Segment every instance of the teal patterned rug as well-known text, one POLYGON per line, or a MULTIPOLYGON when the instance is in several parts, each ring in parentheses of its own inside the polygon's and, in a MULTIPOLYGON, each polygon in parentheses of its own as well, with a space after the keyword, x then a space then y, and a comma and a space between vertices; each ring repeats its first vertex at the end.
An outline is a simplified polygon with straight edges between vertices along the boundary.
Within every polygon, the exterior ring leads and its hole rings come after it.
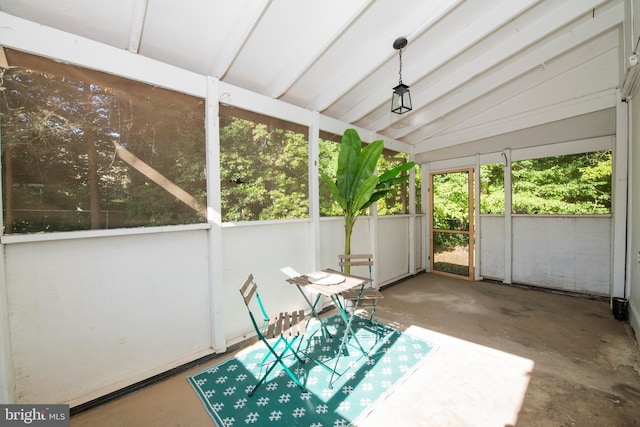
POLYGON ((334 366, 344 326, 342 319, 337 315, 327 319, 329 332, 336 338, 323 337, 317 321, 311 323, 301 347, 306 357, 306 363, 300 363, 292 356, 287 358, 287 365, 301 380, 306 390, 301 390, 286 374, 281 366, 276 366, 264 383, 249 397, 246 392, 253 388, 262 371, 261 361, 267 353, 266 347, 261 343, 254 345, 231 358, 187 378, 218 427, 261 426, 345 427, 350 425, 373 409, 376 403, 390 393, 435 349, 434 345, 382 324, 373 325, 366 319, 356 316, 353 323, 353 329, 359 342, 368 353, 368 357, 359 350, 354 339, 350 339, 340 359, 336 370, 340 375, 333 380, 333 387, 329 388, 331 372, 321 365, 334 366))

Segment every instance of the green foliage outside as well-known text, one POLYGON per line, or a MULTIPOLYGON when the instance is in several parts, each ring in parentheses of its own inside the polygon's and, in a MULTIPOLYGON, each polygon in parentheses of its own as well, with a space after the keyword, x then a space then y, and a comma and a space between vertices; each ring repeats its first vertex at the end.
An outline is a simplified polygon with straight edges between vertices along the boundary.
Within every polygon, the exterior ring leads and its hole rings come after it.
POLYGON ((204 135, 204 109, 201 100, 180 95, 156 97, 157 89, 147 87, 128 93, 90 79, 98 74, 84 70, 85 79, 66 74, 67 66, 56 64, 54 72, 17 67, 2 70, 0 98, 0 113, 2 132, 3 203, 6 233, 27 233, 194 223, 206 221, 202 211, 195 211, 117 156, 115 142, 206 206, 206 195, 204 135))
MULTIPOLYGON (((329 140, 320 139, 319 144, 319 171, 329 176, 336 176, 337 170, 338 157, 340 150, 340 144, 329 140)), ((331 194, 329 187, 320 182, 319 191, 320 215, 323 216, 342 216, 342 211, 340 207, 334 200, 331 194)))
POLYGON ((302 218, 309 217, 308 188, 308 142, 305 134, 243 119, 231 117, 221 117, 220 136, 220 161, 221 197, 223 221, 228 222, 302 218))
MULTIPOLYGON (((469 174, 466 172, 452 172, 454 173, 438 174, 432 174, 433 206, 433 228, 440 230, 469 230, 468 186, 469 174)), ((440 252, 459 245, 464 245, 468 244, 468 236, 457 233, 438 232, 434 234, 434 252, 440 252)))
POLYGON ((611 188, 612 156, 611 151, 602 151, 573 155, 551 157, 513 162, 512 167, 512 179, 513 193, 512 197, 513 213, 518 214, 570 214, 574 215, 595 214, 609 214, 611 210, 611 188))
MULTIPOLYGON (((409 213, 409 188, 408 181, 402 184, 394 186, 384 197, 377 202, 377 215, 400 215, 409 213)), ((383 171, 390 170, 394 168, 401 167, 409 162, 408 155, 404 153, 388 152, 384 152, 378 163, 378 169, 383 171)), ((419 194, 419 187, 416 192, 419 194)))
MULTIPOLYGON (((100 83, 59 73, 16 67, 3 70, 0 108, 2 129, 3 191, 6 233, 25 233, 192 223, 205 221, 202 213, 193 210, 116 156, 115 141, 204 205, 206 201, 204 138, 204 111, 201 101, 175 94, 156 97, 156 89, 148 88, 127 93, 100 83)), ((308 183, 308 143, 305 131, 232 117, 221 117, 221 178, 223 221, 237 221, 304 218, 309 216, 308 183)), ((598 152, 513 162, 513 212, 519 214, 608 214, 611 210, 611 151, 598 152)), ((467 229, 469 221, 466 211, 466 179, 462 174, 434 175, 438 185, 434 193, 434 218, 436 229, 467 229)), ((481 213, 504 214, 504 187, 503 164, 482 165, 481 174, 481 213)), ((408 214, 408 184, 390 187, 377 202, 378 215, 408 214)), ((336 176, 341 143, 320 140, 319 170, 328 176, 336 176)), ((328 187, 320 184, 320 211, 322 216, 341 216, 345 212, 334 200, 328 187)), ((384 151, 376 166, 381 171, 390 170, 408 163, 407 155, 384 151)), ((416 204, 420 213, 420 174, 416 173, 416 204)))
MULTIPOLYGON (((516 161, 512 165, 512 205, 514 214, 555 214, 562 215, 609 214, 611 210, 611 190, 612 154, 610 150, 516 161)), ((481 171, 480 198, 481 214, 504 214, 504 173, 502 164, 482 165, 481 171)))
POLYGON ((482 214, 504 214, 504 166, 501 162, 496 164, 491 164, 481 165, 480 174, 480 209, 482 214))
MULTIPOLYGON (((611 150, 517 161, 512 163, 512 205, 514 214, 551 214, 566 215, 607 214, 611 213, 611 189, 612 155, 611 150)), ((468 230, 469 226, 467 193, 468 189, 467 173, 433 174, 433 217, 434 229, 445 230, 468 230)), ((481 165, 480 180, 480 208, 482 214, 504 214, 504 165, 500 163, 481 165)), ((434 247, 436 252, 449 250, 457 245, 464 245, 466 237, 460 234, 443 232, 437 232, 434 236, 434 247)))
POLYGON ((433 180, 433 224, 435 229, 456 230, 469 230, 468 193, 468 173, 464 172, 455 172, 444 174, 435 174, 432 176, 433 180))

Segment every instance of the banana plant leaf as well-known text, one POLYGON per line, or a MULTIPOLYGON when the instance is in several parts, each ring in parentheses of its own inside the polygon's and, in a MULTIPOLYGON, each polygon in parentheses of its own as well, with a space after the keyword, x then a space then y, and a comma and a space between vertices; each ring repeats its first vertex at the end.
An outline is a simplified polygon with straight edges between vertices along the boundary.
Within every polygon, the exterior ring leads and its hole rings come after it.
POLYGON ((374 141, 363 148, 361 139, 355 129, 346 129, 343 135, 341 147, 338 157, 338 166, 335 180, 326 174, 321 172, 320 176, 329 189, 334 199, 344 212, 345 220, 345 254, 350 254, 351 233, 356 220, 360 213, 390 192, 394 186, 405 182, 409 179, 408 175, 398 176, 414 167, 415 163, 409 162, 385 172, 379 176, 376 173, 376 167, 384 148, 384 143, 381 139, 374 141))

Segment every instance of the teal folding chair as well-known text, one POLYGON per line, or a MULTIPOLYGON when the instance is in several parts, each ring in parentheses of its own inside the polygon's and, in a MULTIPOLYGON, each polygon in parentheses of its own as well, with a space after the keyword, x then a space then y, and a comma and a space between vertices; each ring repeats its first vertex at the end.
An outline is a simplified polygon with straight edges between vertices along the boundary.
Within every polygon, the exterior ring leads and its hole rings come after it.
POLYGON ((304 390, 304 386, 282 359, 291 352, 299 362, 304 363, 304 361, 298 354, 299 347, 306 328, 306 318, 304 310, 295 311, 291 313, 281 312, 270 318, 267 314, 260 297, 252 274, 250 274, 240 289, 241 294, 258 337, 266 346, 269 351, 262 361, 263 369, 271 355, 275 359, 261 377, 256 385, 248 393, 249 397, 253 394, 278 364, 282 367, 294 383, 304 390), (262 315, 262 323, 259 325, 252 311, 252 307, 256 308, 256 304, 262 315), (298 348, 294 350, 293 346, 299 339, 298 348), (279 352, 279 347, 285 347, 279 352), (255 295, 255 302, 252 301, 255 295))
POLYGON ((346 291, 341 294, 345 301, 358 301, 358 308, 366 309, 369 314, 369 321, 372 323, 377 323, 377 316, 376 312, 378 299, 384 298, 382 294, 373 284, 373 254, 340 254, 338 256, 340 269, 343 273, 346 266, 350 266, 350 273, 353 274, 352 267, 365 267, 368 271, 369 278, 372 281, 362 289, 354 288, 346 291))

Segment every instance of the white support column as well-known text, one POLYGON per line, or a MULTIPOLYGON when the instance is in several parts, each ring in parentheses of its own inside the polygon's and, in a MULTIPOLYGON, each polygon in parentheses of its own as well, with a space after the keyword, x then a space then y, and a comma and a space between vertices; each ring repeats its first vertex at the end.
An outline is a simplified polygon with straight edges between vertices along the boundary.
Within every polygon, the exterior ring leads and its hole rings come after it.
POLYGON ((629 136, 628 105, 621 101, 619 90, 617 96, 618 102, 616 112, 616 136, 613 151, 612 202, 612 254, 611 264, 612 268, 611 289, 611 297, 626 297, 626 266, 627 244, 626 240, 627 230, 627 179, 628 153, 627 149, 629 136))
POLYGON ((219 117, 219 81, 212 77, 207 77, 207 90, 205 118, 206 143, 207 181, 207 220, 211 227, 208 234, 209 258, 208 276, 210 293, 211 340, 214 351, 220 353, 226 351, 226 341, 224 309, 224 287, 223 264, 222 234, 221 195, 220 172, 220 140, 219 117))
MULTIPOLYGON (((409 181, 409 212, 410 216, 409 223, 409 274, 415 274, 417 270, 416 267, 416 227, 415 223, 416 219, 416 211, 415 206, 416 202, 415 191, 416 187, 415 182, 415 167, 410 170, 409 181)), ((414 161, 415 155, 415 150, 413 145, 409 154, 409 161, 414 161)))
MULTIPOLYGON (((13 369, 12 346, 10 328, 9 309, 5 260, 5 245, 0 242, 0 345, 0 402, 9 403, 15 403, 15 396, 14 392, 15 388, 13 369)), ((2 186, 0 184, 0 234, 4 235, 3 210, 2 186)), ((0 164, 0 176, 2 176, 2 169, 0 164)), ((0 148, 2 138, 0 133, 0 148)))
MULTIPOLYGON (((632 167, 634 159, 637 155, 634 150, 633 137, 634 133, 632 116, 633 110, 633 98, 627 102, 627 119, 628 127, 627 150, 627 169, 628 173, 627 180, 627 228, 626 233, 627 251, 626 255, 628 261, 626 266, 625 281, 625 295, 628 299, 632 297, 632 293, 631 286, 633 282, 633 262, 640 263, 640 251, 637 252, 637 259, 634 248, 635 244, 633 239, 634 233, 634 222, 638 220, 638 216, 633 217, 634 195, 634 173, 632 167)), ((637 329, 639 335, 640 329, 637 329)))
POLYGON ((423 164, 421 169, 422 175, 422 207, 425 214, 424 218, 425 218, 423 229, 423 262, 425 267, 425 271, 427 272, 431 271, 431 265, 430 261, 431 253, 431 228, 430 226, 432 213, 431 198, 431 183, 429 178, 430 172, 430 167, 429 163, 423 164))
MULTIPOLYGON (((379 263, 378 258, 379 251, 378 224, 378 218, 377 203, 373 203, 369 209, 369 246, 374 259, 374 263, 379 263)), ((373 282, 375 287, 379 288, 380 284, 379 277, 379 269, 374 266, 373 271, 373 282)))
POLYGON ((319 184, 319 150, 320 116, 318 112, 313 112, 309 129, 308 147, 309 147, 308 157, 309 171, 309 213, 311 221, 310 226, 310 245, 313 263, 315 269, 321 269, 320 251, 317 249, 320 241, 320 217, 319 184))
POLYGON ((504 191, 505 195, 504 208, 504 277, 503 282, 507 284, 512 284, 512 198, 511 150, 506 148, 503 152, 503 156, 505 165, 504 170, 504 191))
POLYGON ((480 280, 480 258, 481 240, 479 237, 481 232, 480 217, 480 158, 479 154, 476 154, 476 163, 474 171, 474 210, 473 214, 474 218, 471 220, 475 220, 474 235, 469 237, 474 240, 474 280, 480 280))

